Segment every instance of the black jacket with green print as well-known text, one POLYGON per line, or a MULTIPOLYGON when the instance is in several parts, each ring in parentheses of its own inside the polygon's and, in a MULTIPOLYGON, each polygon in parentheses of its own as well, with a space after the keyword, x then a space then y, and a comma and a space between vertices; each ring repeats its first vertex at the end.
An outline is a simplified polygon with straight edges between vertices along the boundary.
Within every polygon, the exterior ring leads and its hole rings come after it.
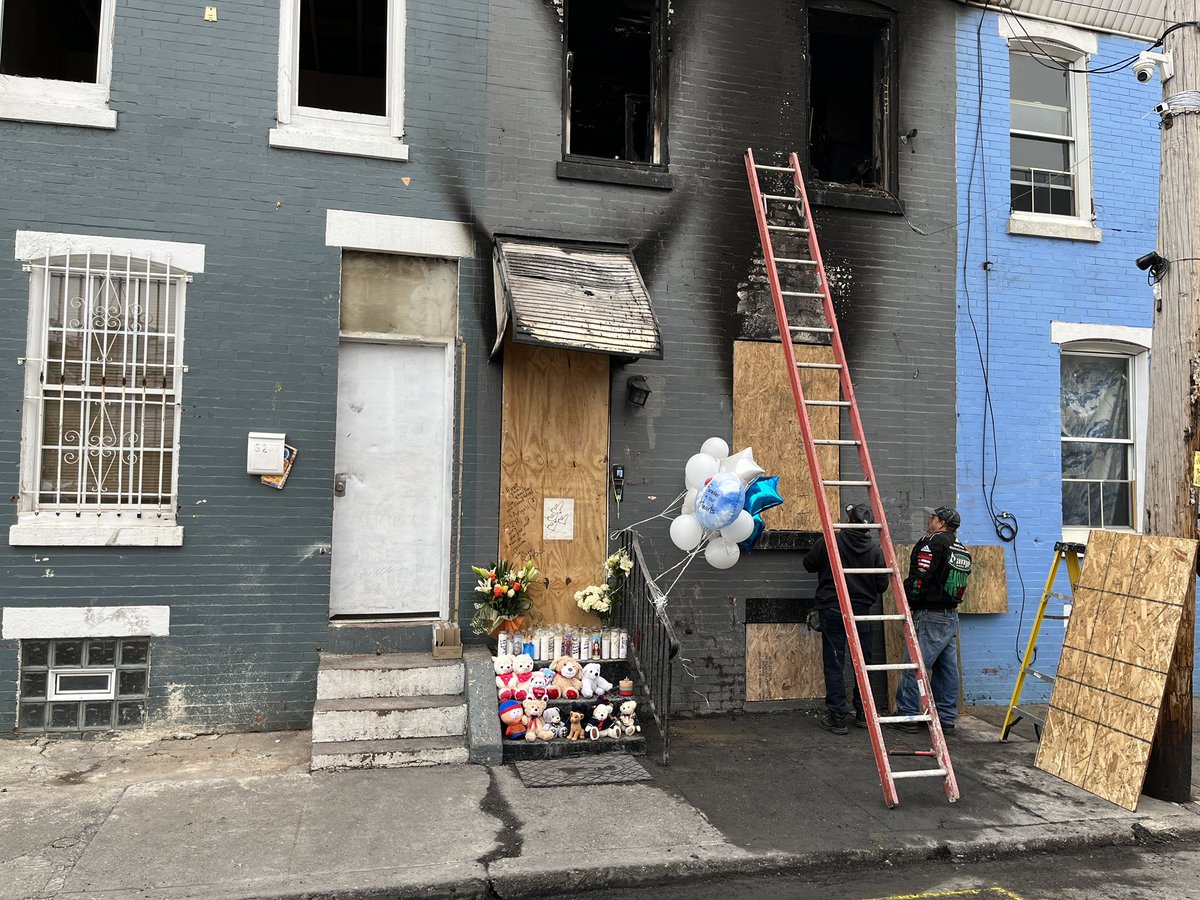
POLYGON ((959 601, 944 590, 949 570, 950 551, 956 539, 952 532, 927 533, 914 545, 910 558, 909 572, 904 584, 907 599, 912 609, 948 610, 956 608, 959 601))

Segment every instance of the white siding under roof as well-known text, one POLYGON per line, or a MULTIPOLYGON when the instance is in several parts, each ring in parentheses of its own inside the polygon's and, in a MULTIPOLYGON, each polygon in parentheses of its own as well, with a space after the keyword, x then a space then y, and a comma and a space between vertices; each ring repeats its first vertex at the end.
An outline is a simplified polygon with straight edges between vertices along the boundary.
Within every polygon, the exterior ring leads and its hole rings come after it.
POLYGON ((1007 12, 1088 29, 1154 41, 1172 22, 1167 19, 1166 0, 1052 0, 979 0, 970 0, 970 5, 983 7, 999 12, 1007 12))

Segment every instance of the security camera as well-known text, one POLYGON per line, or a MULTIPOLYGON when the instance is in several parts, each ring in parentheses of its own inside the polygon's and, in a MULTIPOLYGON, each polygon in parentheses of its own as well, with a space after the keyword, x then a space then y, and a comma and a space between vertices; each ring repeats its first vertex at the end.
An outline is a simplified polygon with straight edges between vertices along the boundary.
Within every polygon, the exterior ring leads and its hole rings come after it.
POLYGON ((1150 81, 1156 69, 1161 65, 1160 78, 1164 82, 1173 77, 1173 61, 1170 53, 1158 53, 1145 51, 1140 53, 1137 60, 1133 66, 1133 72, 1138 82, 1143 83, 1150 81))
POLYGON ((1135 264, 1139 270, 1144 271, 1150 270, 1153 274, 1158 275, 1160 271, 1165 270, 1166 260, 1156 251, 1152 251, 1143 255, 1136 259, 1135 264))

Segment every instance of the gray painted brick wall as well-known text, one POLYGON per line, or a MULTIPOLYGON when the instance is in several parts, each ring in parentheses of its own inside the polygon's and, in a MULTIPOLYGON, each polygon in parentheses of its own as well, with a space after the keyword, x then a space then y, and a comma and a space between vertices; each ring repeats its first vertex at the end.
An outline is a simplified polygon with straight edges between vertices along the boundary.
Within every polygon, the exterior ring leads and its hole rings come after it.
MULTIPOLYGON (((736 0, 675 4, 670 29, 670 168, 675 184, 671 192, 557 179, 554 170, 561 151, 561 24, 550 2, 493 0, 489 49, 485 228, 490 232, 516 230, 556 237, 627 242, 633 246, 662 325, 666 358, 613 368, 611 457, 626 466, 626 497, 614 526, 650 517, 681 489, 684 462, 710 434, 731 434, 732 343, 737 327, 737 287, 750 271, 757 240, 741 156, 750 145, 761 160, 804 149, 807 63, 802 54, 805 4, 736 0), (644 411, 624 405, 626 375, 645 374, 653 393, 644 411)), ((898 540, 914 536, 924 503, 953 500, 955 483, 954 300, 955 232, 954 130, 954 10, 937 0, 895 3, 900 15, 900 130, 919 130, 914 152, 900 148, 901 195, 911 222, 931 236, 919 235, 899 216, 832 210, 816 213, 825 257, 841 271, 845 292, 844 332, 875 463, 898 540)), ((688 660, 676 675, 678 708, 703 713, 739 708, 744 700, 745 598, 811 596, 796 552, 772 551, 745 557, 732 570, 717 572, 698 559, 672 592, 668 607, 688 660)), ((639 526, 651 565, 660 571, 681 558, 667 537, 666 521, 639 526)))
MULTIPOLYGON (((279 3, 255 0, 220 7, 219 23, 202 22, 203 7, 150 0, 121 0, 116 15, 111 105, 120 115, 115 132, 0 121, 0 155, 5 161, 0 217, 0 475, 16 492, 22 382, 28 281, 12 253, 16 229, 132 236, 205 243, 208 266, 188 290, 179 515, 186 542, 180 549, 9 548, 6 538, 16 505, 5 504, 0 519, 0 606, 170 604, 171 636, 153 642, 151 717, 194 726, 305 727, 311 714, 319 649, 387 648, 404 642, 403 631, 329 629, 327 619, 330 545, 340 257, 323 241, 327 208, 461 221, 483 178, 484 68, 488 10, 484 0, 460 0, 450 9, 429 0, 408 1, 405 128, 412 159, 400 163, 268 148, 267 132, 275 123, 279 3), (302 453, 284 492, 273 491, 244 474, 245 435, 248 430, 284 431, 302 453)), ((488 252, 481 246, 480 261, 464 261, 461 271, 462 338, 470 358, 465 441, 475 442, 476 402, 492 402, 494 373, 477 365, 488 252)), ((0 641, 0 732, 10 732, 15 710, 16 643, 0 641)), ((474 523, 496 517, 471 489, 462 497, 463 521, 474 523)), ((465 553, 490 530, 473 524, 461 534, 465 553)))

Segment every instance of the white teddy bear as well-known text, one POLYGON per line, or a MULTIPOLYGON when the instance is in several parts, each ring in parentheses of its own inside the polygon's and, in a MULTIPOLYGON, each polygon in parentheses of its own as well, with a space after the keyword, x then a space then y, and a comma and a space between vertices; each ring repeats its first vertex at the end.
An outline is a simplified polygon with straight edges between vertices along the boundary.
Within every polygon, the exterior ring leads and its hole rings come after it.
POLYGON ((508 655, 501 655, 494 658, 493 665, 495 676, 495 681, 500 700, 512 699, 513 691, 513 658, 508 655))
POLYGON ((589 663, 583 666, 581 695, 585 698, 603 697, 613 688, 613 684, 600 675, 600 663, 589 663))
POLYGON ((587 736, 594 742, 602 737, 611 737, 616 738, 621 736, 621 729, 612 722, 613 705, 600 703, 593 707, 590 721, 586 729, 587 736))

